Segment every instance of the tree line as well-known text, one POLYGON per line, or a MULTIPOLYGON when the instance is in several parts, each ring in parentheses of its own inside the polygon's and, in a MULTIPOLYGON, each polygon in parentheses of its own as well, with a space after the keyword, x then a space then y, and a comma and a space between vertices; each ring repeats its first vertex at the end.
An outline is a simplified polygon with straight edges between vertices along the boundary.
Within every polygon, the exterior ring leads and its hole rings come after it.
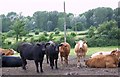
MULTIPOLYGON (((88 36, 85 37, 88 42, 89 46, 107 46, 116 45, 120 45, 120 41, 119 43, 120 37, 120 14, 120 8, 112 9, 110 8, 100 7, 98 8, 89 10, 84 13, 80 14, 77 16, 71 13, 66 14, 66 21, 67 31, 81 31, 88 30, 88 32, 84 34, 88 36)), ((2 31, 3 33, 7 33, 7 37, 10 37, 14 35, 16 39, 17 42, 19 38, 26 35, 27 34, 31 32, 39 33, 44 31, 44 35, 47 32, 55 31, 57 35, 58 33, 59 35, 59 31, 63 31, 64 29, 64 14, 63 12, 53 11, 49 12, 45 11, 38 11, 34 13, 33 16, 26 16, 26 17, 22 15, 22 13, 17 14, 16 12, 10 12, 6 15, 2 14, 1 16, 0 14, 0 18, 2 21, 2 31)), ((67 40, 70 44, 74 46, 74 41, 76 41, 75 37, 76 35, 75 33, 71 33, 71 35, 68 35, 67 40), (72 37, 73 39, 71 39, 72 37)), ((4 39, 5 38, 3 34, 1 38, 2 39, 4 39)), ((42 40, 44 41, 44 38, 45 38, 46 41, 46 35, 42 40)), ((80 38, 76 39, 79 40, 82 38, 80 38)), ((63 37, 59 38, 62 39, 63 37)), ((1 41, 4 42, 4 40, 1 41)))
MULTIPOLYGON (((1 16, 0 14, 0 19, 2 19, 2 32, 7 32, 13 29, 11 26, 15 23, 16 19, 22 20, 24 23, 25 24, 24 27, 27 31, 33 31, 37 30, 42 31, 54 31, 55 28, 59 28, 60 31, 63 31, 64 30, 63 25, 64 27, 64 14, 63 12, 53 11, 49 12, 45 11, 38 11, 34 13, 33 16, 28 16, 26 17, 20 14, 18 14, 15 12, 10 12, 6 15, 2 14, 1 16)), ((86 12, 78 15, 78 16, 73 15, 75 14, 70 13, 66 14, 67 16, 67 21, 66 23, 67 29, 74 31, 79 31, 86 30, 90 28, 92 26, 98 27, 100 23, 101 25, 103 22, 112 20, 119 21, 120 19, 119 15, 118 17, 119 12, 118 14, 118 8, 114 9, 114 10, 110 8, 100 7, 99 8, 93 9, 86 12)))

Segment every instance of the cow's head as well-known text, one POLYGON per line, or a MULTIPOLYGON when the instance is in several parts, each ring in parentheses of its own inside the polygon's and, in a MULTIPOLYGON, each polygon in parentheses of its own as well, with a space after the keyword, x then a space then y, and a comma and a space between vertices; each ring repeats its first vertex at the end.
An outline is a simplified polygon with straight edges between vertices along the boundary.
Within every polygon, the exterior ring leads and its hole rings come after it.
POLYGON ((45 50, 45 42, 40 42, 35 44, 40 47, 43 52, 45 52, 46 48, 45 50))
POLYGON ((120 60, 120 50, 118 49, 116 50, 114 50, 110 53, 116 55, 120 60))
POLYGON ((10 49, 5 49, 6 53, 5 51, 5 55, 14 55, 14 51, 10 49))
POLYGON ((81 40, 77 43, 79 47, 79 49, 83 50, 84 46, 84 45, 86 42, 81 40))

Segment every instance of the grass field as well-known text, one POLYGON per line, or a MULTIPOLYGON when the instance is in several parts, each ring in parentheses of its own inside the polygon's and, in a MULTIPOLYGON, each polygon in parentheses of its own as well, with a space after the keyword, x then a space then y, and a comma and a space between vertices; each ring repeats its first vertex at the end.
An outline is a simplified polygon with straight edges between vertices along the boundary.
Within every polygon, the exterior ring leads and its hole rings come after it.
MULTIPOLYGON (((89 55, 89 56, 96 52, 105 51, 110 51, 114 50, 118 48, 118 46, 110 46, 106 47, 88 47, 88 50, 87 55, 89 55)), ((70 55, 75 55, 74 49, 71 49, 70 55)))
MULTIPOLYGON (((94 53, 96 52, 105 51, 110 51, 114 50, 118 48, 118 46, 109 46, 107 47, 92 47, 88 48, 88 50, 87 55, 90 56, 94 53)), ((73 47, 70 52, 70 55, 74 56, 75 54, 73 47)), ((16 53, 15 56, 19 56, 19 53, 16 53)))

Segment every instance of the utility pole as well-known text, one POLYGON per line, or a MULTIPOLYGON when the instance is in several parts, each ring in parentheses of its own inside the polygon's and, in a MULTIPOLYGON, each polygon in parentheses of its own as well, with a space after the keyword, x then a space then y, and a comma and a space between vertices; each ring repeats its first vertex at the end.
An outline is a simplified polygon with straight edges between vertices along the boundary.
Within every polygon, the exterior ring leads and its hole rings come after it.
POLYGON ((64 2, 64 42, 66 42, 66 17, 65 6, 65 0, 64 2))

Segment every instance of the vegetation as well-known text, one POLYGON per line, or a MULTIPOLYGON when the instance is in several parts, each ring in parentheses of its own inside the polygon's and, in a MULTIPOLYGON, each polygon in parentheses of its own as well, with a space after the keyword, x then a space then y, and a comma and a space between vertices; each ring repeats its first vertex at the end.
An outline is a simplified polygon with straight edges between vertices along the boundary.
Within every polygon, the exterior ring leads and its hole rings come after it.
MULTIPOLYGON (((9 48, 11 47, 15 49, 17 48, 13 46, 17 44, 17 43, 25 41, 31 42, 35 42, 46 41, 52 40, 58 43, 63 42, 64 40, 64 36, 63 32, 64 28, 64 13, 62 12, 53 11, 49 12, 45 11, 38 11, 34 13, 32 17, 29 16, 25 17, 20 14, 18 14, 14 12, 10 12, 6 15, 2 14, 1 16, 0 14, 0 19, 2 19, 2 30, 1 37, 2 41, 0 42, 0 46, 2 45, 3 48, 9 48)), ((98 7, 100 8, 93 9, 81 14, 78 15, 80 16, 75 17, 74 14, 70 13, 66 14, 67 16, 66 27, 67 25, 67 41, 71 46, 73 49, 75 45, 75 41, 78 41, 82 39, 87 41, 89 47, 96 47, 115 46, 120 46, 120 42, 117 40, 120 40, 120 29, 118 23, 119 25, 119 16, 118 12, 119 8, 114 9, 102 7, 98 7)))

